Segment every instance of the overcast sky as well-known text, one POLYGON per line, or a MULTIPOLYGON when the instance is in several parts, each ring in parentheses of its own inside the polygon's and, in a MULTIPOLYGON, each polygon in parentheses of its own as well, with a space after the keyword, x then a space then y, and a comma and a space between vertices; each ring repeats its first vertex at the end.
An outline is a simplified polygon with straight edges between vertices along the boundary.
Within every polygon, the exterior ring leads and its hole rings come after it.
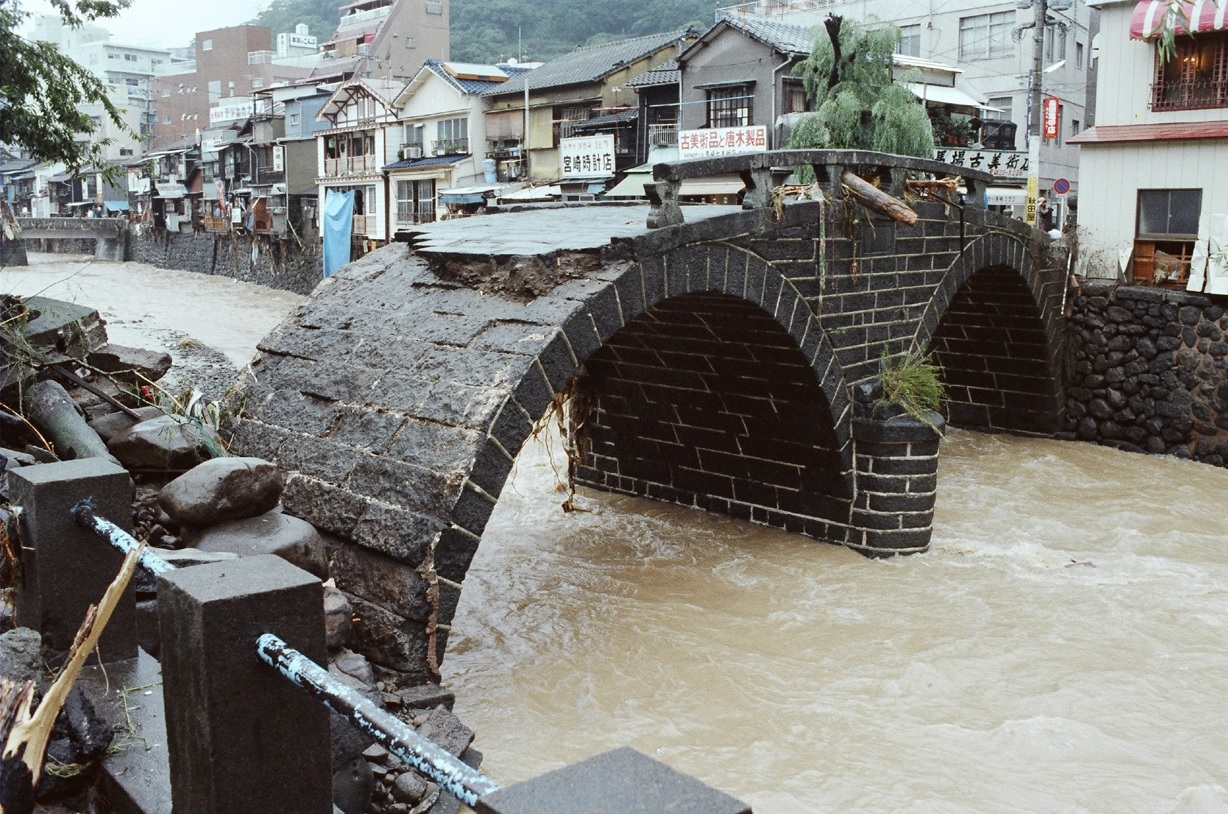
MULTIPOLYGON (((99 24, 110 31, 116 39, 156 44, 165 47, 178 47, 187 45, 196 32, 241 24, 252 19, 269 5, 269 0, 133 0, 129 8, 116 17, 99 20, 99 24)), ((21 0, 22 9, 33 14, 50 14, 56 13, 48 0, 21 0)))

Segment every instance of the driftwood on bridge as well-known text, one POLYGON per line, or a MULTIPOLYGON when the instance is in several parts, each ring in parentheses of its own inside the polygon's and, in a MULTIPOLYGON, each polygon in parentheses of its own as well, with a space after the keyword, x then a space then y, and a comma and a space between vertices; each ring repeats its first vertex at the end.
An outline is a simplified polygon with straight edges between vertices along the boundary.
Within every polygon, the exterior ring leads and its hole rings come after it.
POLYGON ((917 213, 900 200, 885 193, 867 181, 854 174, 849 169, 844 169, 839 179, 854 199, 871 209, 908 226, 914 226, 918 219, 917 213))

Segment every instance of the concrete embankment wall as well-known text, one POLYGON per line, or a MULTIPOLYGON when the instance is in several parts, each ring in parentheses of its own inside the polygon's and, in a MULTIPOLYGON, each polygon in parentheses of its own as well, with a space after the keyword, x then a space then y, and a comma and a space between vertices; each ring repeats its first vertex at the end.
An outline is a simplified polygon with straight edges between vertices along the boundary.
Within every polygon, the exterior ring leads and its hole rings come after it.
POLYGON ((1068 321, 1067 372, 1067 428, 1084 440, 1136 451, 1190 458, 1217 466, 1228 466, 1228 316, 1223 299, 1146 287, 1088 283, 1072 301, 1073 311, 1068 321))

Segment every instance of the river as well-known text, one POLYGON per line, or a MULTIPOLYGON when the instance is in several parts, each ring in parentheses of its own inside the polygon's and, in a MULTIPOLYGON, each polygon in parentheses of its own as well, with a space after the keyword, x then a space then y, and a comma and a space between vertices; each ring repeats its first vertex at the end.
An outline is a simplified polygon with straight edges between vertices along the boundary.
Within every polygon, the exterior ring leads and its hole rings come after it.
MULTIPOLYGON (((520 455, 467 579, 442 672, 493 778, 508 784, 618 746, 629 745, 750 803, 758 814, 999 812, 1225 814, 1228 801, 1228 471, 1183 461, 1127 454, 1084 444, 951 430, 942 447, 932 550, 924 555, 871 561, 847 550, 718 516, 638 499, 584 492, 580 512, 564 514, 546 449, 534 443, 520 455)), ((40 291, 100 308, 115 342, 174 350, 188 337, 220 349, 238 366, 251 358, 256 342, 302 300, 297 296, 219 278, 145 267, 35 254, 30 269, 4 269, 0 290, 28 295, 40 291)))
POLYGON ((1174 459, 1144 457, 1084 444, 951 430, 943 443, 932 549, 924 555, 872 561, 848 550, 721 517, 635 498, 584 493, 579 513, 563 514, 550 460, 541 447, 522 452, 466 580, 443 671, 492 777, 511 783, 618 746, 629 745, 750 803, 758 814, 817 812, 1181 812, 1228 812, 1228 472, 1174 459))

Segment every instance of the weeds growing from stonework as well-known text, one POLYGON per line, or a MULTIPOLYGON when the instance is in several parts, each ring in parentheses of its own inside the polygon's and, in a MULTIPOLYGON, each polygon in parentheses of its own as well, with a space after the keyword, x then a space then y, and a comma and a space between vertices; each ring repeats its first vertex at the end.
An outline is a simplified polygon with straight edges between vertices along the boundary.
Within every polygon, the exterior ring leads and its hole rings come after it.
POLYGON ((937 429, 931 414, 940 408, 945 389, 940 378, 941 368, 933 362, 931 356, 913 348, 900 355, 892 356, 885 349, 880 360, 880 380, 883 390, 883 401, 899 406, 910 416, 937 429))

